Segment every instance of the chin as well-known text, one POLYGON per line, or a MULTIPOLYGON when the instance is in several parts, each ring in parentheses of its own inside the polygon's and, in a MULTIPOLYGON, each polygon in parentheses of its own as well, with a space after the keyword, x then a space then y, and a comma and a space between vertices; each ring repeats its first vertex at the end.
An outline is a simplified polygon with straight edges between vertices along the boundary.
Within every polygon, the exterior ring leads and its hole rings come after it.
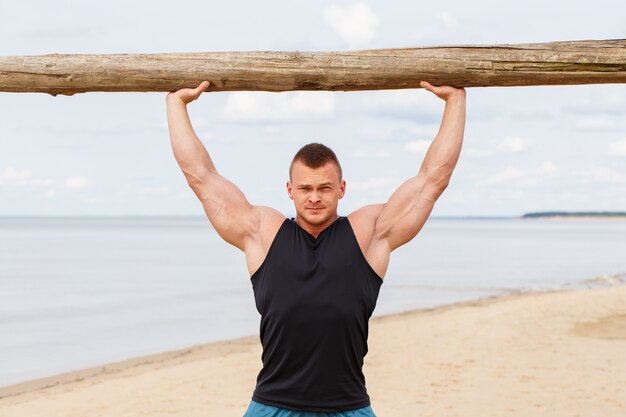
POLYGON ((321 213, 316 214, 312 214, 305 210, 305 211, 301 216, 306 222, 312 225, 321 225, 327 222, 334 217, 334 213, 325 211, 321 213))

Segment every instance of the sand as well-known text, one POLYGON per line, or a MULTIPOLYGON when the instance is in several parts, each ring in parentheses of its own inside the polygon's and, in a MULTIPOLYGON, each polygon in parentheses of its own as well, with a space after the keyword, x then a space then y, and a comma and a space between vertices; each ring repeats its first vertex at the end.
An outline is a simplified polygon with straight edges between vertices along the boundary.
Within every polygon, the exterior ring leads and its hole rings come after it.
MULTIPOLYGON (((595 289, 507 295, 371 319, 369 346, 364 368, 373 409, 378 417, 477 416, 557 416, 626 417, 626 285, 595 289)), ((242 416, 248 406, 260 366, 261 347, 257 335, 234 340, 193 347, 184 350, 145 357, 30 382, 0 389, 0 417, 97 416, 242 416)))

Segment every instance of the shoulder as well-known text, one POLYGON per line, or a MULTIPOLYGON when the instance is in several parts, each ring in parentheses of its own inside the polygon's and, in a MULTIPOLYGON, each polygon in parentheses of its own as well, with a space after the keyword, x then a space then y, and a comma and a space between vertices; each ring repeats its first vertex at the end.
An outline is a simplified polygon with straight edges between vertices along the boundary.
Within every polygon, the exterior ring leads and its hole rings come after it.
POLYGON ((257 229, 259 240, 264 241, 268 239, 272 240, 286 219, 284 215, 277 210, 273 208, 265 206, 252 206, 252 208, 257 225, 257 229))
POLYGON ((373 237, 377 220, 384 208, 384 204, 374 204, 372 205, 367 205, 360 208, 349 214, 347 217, 359 244, 364 252, 369 245, 373 237))
POLYGON ((385 204, 373 204, 364 206, 354 211, 347 216, 352 226, 355 227, 364 226, 371 223, 372 227, 373 227, 378 217, 382 212, 384 208, 385 204))
POLYGON ((281 213, 277 210, 271 207, 256 205, 252 206, 253 212, 257 218, 261 221, 270 222, 280 222, 284 221, 286 217, 281 213))

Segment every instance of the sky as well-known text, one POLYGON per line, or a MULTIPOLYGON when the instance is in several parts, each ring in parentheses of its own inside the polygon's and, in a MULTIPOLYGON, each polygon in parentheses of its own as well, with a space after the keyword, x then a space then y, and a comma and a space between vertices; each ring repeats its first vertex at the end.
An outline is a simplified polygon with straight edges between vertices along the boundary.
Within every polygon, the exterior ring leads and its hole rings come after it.
MULTIPOLYGON (((626 3, 621 1, 565 2, 439 1, 435 2, 387 1, 184 1, 18 1, 0 0, 0 56, 64 53, 151 53, 229 51, 325 51, 455 45, 484 45, 594 39, 626 39, 626 3)), ((203 216, 203 210, 173 157, 166 122, 165 93, 84 93, 69 97, 30 93, 0 93, 0 216, 203 216)), ((534 211, 626 211, 626 84, 607 85, 467 88, 467 123, 461 155, 449 185, 436 204, 432 216, 515 216, 534 211)), ((354 92, 250 92, 206 93, 188 107, 195 130, 209 151, 219 172, 238 186, 252 204, 272 206, 289 216, 295 212, 285 189, 291 157, 307 142, 321 142, 334 149, 342 165, 348 189, 338 209, 343 216, 366 204, 384 203, 396 187, 417 173, 427 149, 438 131, 445 103, 425 89, 354 92)))

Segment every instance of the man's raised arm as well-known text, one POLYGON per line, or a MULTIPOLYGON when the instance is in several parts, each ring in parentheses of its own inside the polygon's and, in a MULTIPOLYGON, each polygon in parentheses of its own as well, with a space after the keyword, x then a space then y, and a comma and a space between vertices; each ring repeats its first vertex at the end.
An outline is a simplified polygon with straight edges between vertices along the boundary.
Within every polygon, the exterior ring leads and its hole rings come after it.
POLYGON ((445 108, 440 128, 435 138, 427 151, 417 175, 409 179, 398 188, 383 207, 376 221, 374 229, 374 239, 384 240, 391 251, 413 239, 425 223, 433 208, 436 201, 448 185, 460 154, 463 139, 466 114, 466 95, 464 89, 457 89, 449 86, 435 87, 428 82, 422 81, 421 86, 445 101, 445 108))
POLYGON ((191 102, 197 99, 206 89, 210 84, 207 80, 194 89, 182 89, 167 95, 167 117, 172 148, 176 159, 186 178, 189 185, 202 203, 204 210, 212 225, 224 240, 240 249, 245 251, 247 239, 253 236, 259 230, 258 217, 240 189, 218 173, 206 149, 194 131, 186 107, 191 102))

